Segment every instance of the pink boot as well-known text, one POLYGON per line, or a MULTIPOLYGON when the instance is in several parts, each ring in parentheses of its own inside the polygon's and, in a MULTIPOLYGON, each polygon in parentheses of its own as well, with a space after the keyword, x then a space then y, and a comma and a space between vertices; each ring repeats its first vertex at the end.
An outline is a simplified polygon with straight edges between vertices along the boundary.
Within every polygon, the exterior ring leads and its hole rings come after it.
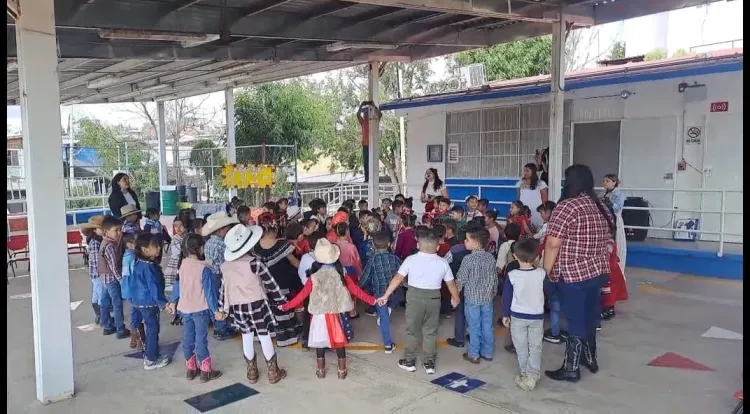
POLYGON ((193 380, 198 374, 197 357, 194 353, 189 360, 186 361, 186 378, 189 380, 193 380))
POLYGON ((204 383, 218 378, 222 375, 222 371, 214 370, 212 368, 212 362, 210 356, 201 362, 200 367, 201 372, 200 373, 200 381, 204 383))

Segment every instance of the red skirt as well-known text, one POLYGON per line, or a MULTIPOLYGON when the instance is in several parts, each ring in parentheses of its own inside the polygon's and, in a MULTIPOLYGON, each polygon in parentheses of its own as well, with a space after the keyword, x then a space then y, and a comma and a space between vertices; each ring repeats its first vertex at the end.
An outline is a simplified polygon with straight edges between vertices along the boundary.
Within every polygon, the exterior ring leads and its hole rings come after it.
POLYGON ((616 253, 612 253, 613 258, 610 259, 610 281, 602 287, 602 307, 607 308, 614 307, 617 302, 624 301, 628 299, 627 285, 624 276, 617 259, 616 253))

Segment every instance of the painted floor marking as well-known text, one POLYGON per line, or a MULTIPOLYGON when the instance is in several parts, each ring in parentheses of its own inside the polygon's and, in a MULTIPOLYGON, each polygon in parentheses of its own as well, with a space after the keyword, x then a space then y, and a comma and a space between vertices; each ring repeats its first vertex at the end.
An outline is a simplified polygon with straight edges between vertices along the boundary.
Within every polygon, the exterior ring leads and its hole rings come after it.
POLYGON ((732 331, 714 326, 713 326, 700 336, 707 338, 712 338, 734 340, 743 340, 743 334, 732 331))

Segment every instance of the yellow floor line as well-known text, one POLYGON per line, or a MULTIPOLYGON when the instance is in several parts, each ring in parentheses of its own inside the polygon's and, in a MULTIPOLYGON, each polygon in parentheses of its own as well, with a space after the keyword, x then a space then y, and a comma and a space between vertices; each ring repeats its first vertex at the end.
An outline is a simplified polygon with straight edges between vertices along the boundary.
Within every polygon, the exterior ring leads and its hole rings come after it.
POLYGON ((639 288, 641 292, 653 294, 668 294, 673 293, 672 291, 665 289, 652 285, 641 285, 639 288))

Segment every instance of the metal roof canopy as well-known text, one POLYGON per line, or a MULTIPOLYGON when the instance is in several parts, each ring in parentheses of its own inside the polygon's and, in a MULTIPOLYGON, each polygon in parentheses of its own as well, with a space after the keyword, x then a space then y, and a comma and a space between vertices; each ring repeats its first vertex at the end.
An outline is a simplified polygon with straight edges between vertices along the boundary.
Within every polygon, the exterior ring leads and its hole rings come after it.
MULTIPOLYGON (((219 91, 227 87, 274 81, 362 64, 370 60, 393 61, 411 61, 548 34, 562 7, 566 19, 580 26, 596 25, 710 2, 714 0, 419 0, 55 0, 61 103, 68 104, 167 100, 219 91)), ((19 103, 14 16, 19 7, 15 0, 8 0, 7 30, 8 40, 7 105, 19 103)))

